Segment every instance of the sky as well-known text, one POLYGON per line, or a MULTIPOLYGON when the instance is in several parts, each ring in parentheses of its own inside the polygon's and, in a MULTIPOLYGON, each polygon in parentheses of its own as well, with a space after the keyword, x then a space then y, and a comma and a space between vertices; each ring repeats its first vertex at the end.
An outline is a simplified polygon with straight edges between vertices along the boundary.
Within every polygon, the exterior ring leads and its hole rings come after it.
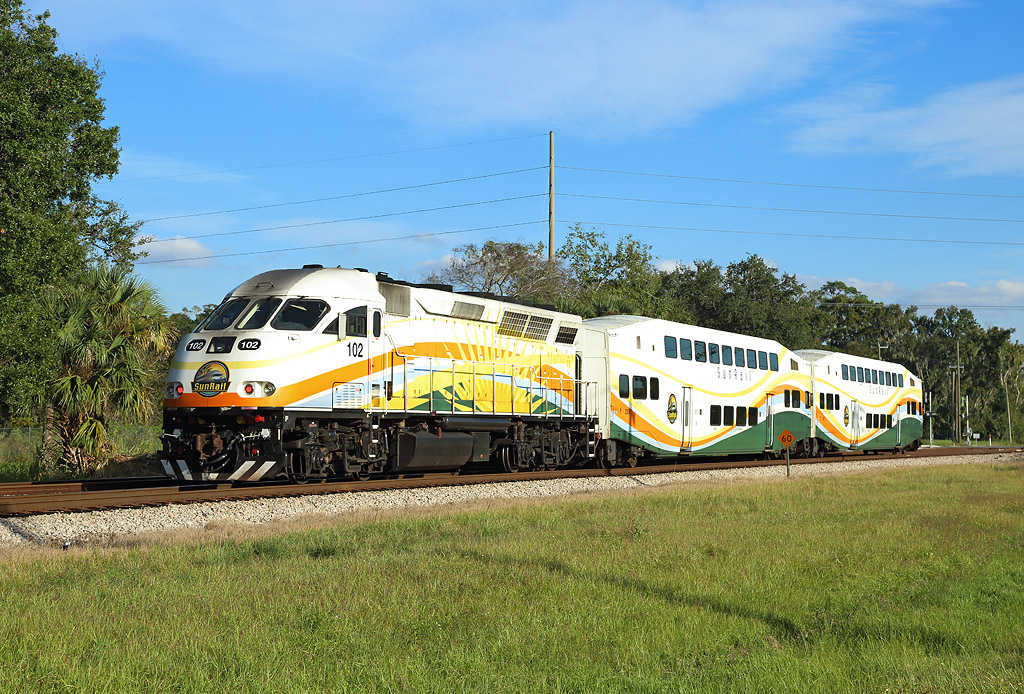
POLYGON ((116 200, 155 239, 136 271, 157 287, 170 310, 217 302, 245 279, 265 270, 315 263, 365 268, 415 282, 441 266, 460 243, 547 240, 549 131, 554 132, 556 247, 574 222, 603 230, 611 242, 626 233, 650 245, 661 269, 708 258, 723 266, 756 253, 813 289, 832 279, 853 285, 875 300, 918 305, 924 313, 951 304, 971 308, 981 323, 1024 330, 1024 54, 1020 41, 1024 4, 1018 0, 665 0, 533 2, 250 2, 26 0, 31 11, 49 10, 63 50, 100 63, 107 124, 120 127, 121 172, 95 186, 101 197, 116 200))

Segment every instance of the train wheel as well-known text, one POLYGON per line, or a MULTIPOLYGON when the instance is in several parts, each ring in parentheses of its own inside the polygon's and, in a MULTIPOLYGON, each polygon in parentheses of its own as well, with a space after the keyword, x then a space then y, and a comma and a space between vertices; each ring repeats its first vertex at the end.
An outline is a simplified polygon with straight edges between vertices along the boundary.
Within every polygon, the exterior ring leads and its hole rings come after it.
POLYGON ((498 451, 498 456, 503 470, 510 473, 519 471, 519 465, 517 451, 515 446, 507 445, 501 447, 498 451))
POLYGON ((293 483, 298 484, 305 484, 309 481, 308 474, 308 468, 305 456, 302 451, 294 451, 291 455, 287 472, 289 480, 293 483))

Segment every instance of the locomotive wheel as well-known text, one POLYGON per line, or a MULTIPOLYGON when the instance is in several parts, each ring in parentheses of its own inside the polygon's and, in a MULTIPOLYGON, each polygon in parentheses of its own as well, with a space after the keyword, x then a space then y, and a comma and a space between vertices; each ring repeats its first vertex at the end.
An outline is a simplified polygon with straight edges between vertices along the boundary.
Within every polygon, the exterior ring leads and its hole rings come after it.
POLYGON ((290 481, 295 484, 305 484, 309 482, 308 471, 305 456, 301 451, 294 451, 290 456, 287 474, 290 481))
POLYGON ((498 451, 498 456, 503 470, 510 473, 519 471, 518 457, 516 447, 509 445, 501 447, 498 451))

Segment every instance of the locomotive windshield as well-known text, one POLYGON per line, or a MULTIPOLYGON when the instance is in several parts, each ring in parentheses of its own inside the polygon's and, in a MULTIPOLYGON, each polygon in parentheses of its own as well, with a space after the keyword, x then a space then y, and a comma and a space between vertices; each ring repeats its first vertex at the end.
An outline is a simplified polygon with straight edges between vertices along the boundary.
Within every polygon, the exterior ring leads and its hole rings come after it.
POLYGON ((279 298, 261 298, 251 303, 242 315, 242 317, 237 325, 237 329, 242 330, 249 330, 258 329, 263 327, 280 304, 282 300, 279 298))
POLYGON ((215 311, 201 328, 204 331, 215 331, 228 329, 234 322, 250 300, 243 298, 233 298, 226 301, 215 311))

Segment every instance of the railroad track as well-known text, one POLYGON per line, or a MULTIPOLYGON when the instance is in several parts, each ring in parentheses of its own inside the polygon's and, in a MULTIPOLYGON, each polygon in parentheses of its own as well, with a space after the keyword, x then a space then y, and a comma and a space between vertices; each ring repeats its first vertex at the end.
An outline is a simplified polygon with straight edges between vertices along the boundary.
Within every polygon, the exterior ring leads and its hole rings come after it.
MULTIPOLYGON (((746 468, 786 465, 785 460, 760 460, 731 458, 711 461, 687 462, 683 460, 668 464, 606 469, 594 468, 491 474, 437 473, 360 481, 338 480, 299 485, 279 482, 267 482, 254 484, 202 483, 183 485, 162 477, 123 478, 77 481, 0 484, 0 518, 59 512, 76 512, 199 502, 298 496, 316 494, 477 484, 518 481, 609 476, 632 476, 683 471, 746 468)), ((1006 448, 953 448, 925 449, 903 454, 850 454, 816 458, 792 459, 791 465, 834 462, 916 457, 928 457, 1020 451, 1020 447, 1006 448)))

